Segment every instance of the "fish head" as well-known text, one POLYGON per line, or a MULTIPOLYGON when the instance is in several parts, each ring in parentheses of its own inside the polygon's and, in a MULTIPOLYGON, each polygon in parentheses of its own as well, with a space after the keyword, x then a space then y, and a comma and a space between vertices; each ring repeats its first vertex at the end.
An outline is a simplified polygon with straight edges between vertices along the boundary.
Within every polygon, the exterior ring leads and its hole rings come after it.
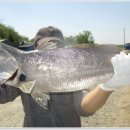
POLYGON ((7 51, 0 45, 0 85, 2 84, 13 85, 17 83, 15 82, 14 84, 14 79, 17 78, 18 78, 19 66, 19 65, 15 58, 7 51))

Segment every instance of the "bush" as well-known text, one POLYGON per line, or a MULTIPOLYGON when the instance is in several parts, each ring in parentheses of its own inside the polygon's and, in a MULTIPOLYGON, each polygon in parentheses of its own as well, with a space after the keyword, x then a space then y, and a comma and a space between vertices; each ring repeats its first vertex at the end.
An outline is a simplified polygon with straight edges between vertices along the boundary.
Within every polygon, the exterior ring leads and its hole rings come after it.
POLYGON ((20 42, 21 41, 28 40, 28 38, 24 36, 19 35, 18 32, 15 31, 12 27, 8 26, 8 27, 3 24, 0 24, 0 39, 6 39, 6 42, 10 44, 10 43, 14 46, 18 46, 20 42))
POLYGON ((89 31, 83 31, 83 32, 78 34, 76 37, 76 42, 79 44, 85 43, 88 44, 94 44, 94 39, 91 32, 89 31))

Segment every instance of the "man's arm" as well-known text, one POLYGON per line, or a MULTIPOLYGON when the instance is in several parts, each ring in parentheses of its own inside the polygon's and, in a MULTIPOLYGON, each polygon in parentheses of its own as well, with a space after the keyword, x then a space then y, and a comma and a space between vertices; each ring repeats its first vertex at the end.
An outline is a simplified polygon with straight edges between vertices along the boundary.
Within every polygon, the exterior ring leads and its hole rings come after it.
POLYGON ((81 106, 84 112, 89 113, 94 113, 102 107, 105 103, 112 92, 113 91, 105 91, 99 87, 97 87, 85 96, 83 98, 81 102, 81 106))
POLYGON ((122 53, 118 54, 111 59, 111 61, 113 65, 114 70, 114 74, 112 78, 106 82, 102 84, 98 85, 98 87, 97 87, 88 94, 85 96, 83 98, 81 102, 81 106, 83 110, 87 113, 93 113, 95 112, 103 106, 112 92, 112 91, 117 90, 126 86, 130 86, 130 54, 126 55, 125 53, 121 52, 122 53))

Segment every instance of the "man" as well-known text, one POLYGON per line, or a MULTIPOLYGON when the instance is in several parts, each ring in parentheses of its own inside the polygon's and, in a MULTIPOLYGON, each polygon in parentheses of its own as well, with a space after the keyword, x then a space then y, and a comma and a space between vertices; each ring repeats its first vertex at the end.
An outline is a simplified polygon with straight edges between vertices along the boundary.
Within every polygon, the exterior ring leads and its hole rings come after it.
MULTIPOLYGON (((81 127, 80 116, 89 116, 93 114, 104 105, 106 101, 110 95, 113 91, 124 86, 130 86, 130 81, 128 80, 130 76, 130 71, 129 67, 130 63, 130 55, 125 55, 127 54, 121 53, 112 58, 112 62, 114 67, 115 73, 114 75, 110 80, 105 83, 98 86, 90 92, 80 91, 76 92, 62 93, 51 93, 49 94, 51 98, 51 99, 48 106, 48 110, 46 110, 39 106, 31 96, 27 94, 23 93, 16 88, 4 86, 0 89, 1 93, 0 98, 1 103, 5 103, 5 102, 14 100, 16 96, 21 95, 24 108, 25 116, 24 123, 24 127, 81 127), (125 70, 123 69, 126 68, 127 72, 127 74, 125 70)), ((36 35, 35 40, 35 45, 37 49, 50 49, 55 48, 64 47, 64 39, 62 33, 58 28, 53 27, 49 27, 40 29, 36 35)))
MULTIPOLYGON (((72 93, 73 92, 67 93, 50 93, 51 100, 50 103, 50 107, 48 111, 48 118, 50 115, 51 120, 48 120, 48 123, 44 125, 51 126, 57 126, 55 127, 62 126, 60 127, 69 126, 67 127, 75 126, 80 127, 81 125, 80 119, 80 115, 83 116, 88 116, 92 114, 93 113, 85 113, 82 109, 80 104, 81 102, 82 96, 83 98, 83 94, 80 90, 80 92, 76 92, 72 93)), ((61 48, 65 47, 65 44, 63 35, 61 31, 57 28, 50 26, 49 27, 43 28, 40 29, 37 33, 35 39, 35 47, 38 49, 48 49, 61 48)))
MULTIPOLYGON (((59 108, 61 107, 61 111, 60 109, 58 110, 60 111, 57 115, 56 118, 61 115, 63 109, 64 107, 68 116, 67 114, 66 120, 69 122, 71 122, 71 124, 67 123, 68 126, 77 126, 75 125, 80 126, 79 119, 80 121, 79 116, 88 116, 93 114, 94 113, 103 106, 106 101, 112 92, 115 88, 121 87, 126 84, 124 83, 116 84, 114 81, 111 83, 107 82, 106 84, 102 84, 97 87, 92 91, 89 93, 85 92, 85 94, 83 91, 70 93, 66 94, 52 94, 52 102, 55 101, 55 105, 57 106, 57 110, 59 108), (76 111, 76 112, 73 116, 71 112, 70 113, 70 108, 74 111, 72 112, 76 111), (70 118, 71 117, 76 120, 77 120, 77 123, 74 121, 69 120, 70 118), (68 110, 65 106, 69 106, 69 109, 68 110), (67 102, 67 100, 70 96, 70 98, 67 102), (72 107, 70 106, 72 103, 73 105, 72 107), (113 88, 110 88, 112 86, 113 84, 113 88), (64 105, 63 108, 61 106, 63 105, 60 104, 64 105), (53 98, 54 95, 55 95, 55 98, 53 98), (62 97, 64 95, 66 95, 62 98, 62 97), (64 104, 63 103, 65 100, 65 103, 64 104), (67 104, 68 102, 70 105, 67 104), (110 87, 109 86, 110 83, 110 87), (73 97, 73 101, 72 99, 73 97)), ((35 40, 35 44, 37 49, 41 49, 43 47, 45 50, 45 44, 46 46, 47 42, 50 42, 50 44, 54 44, 56 42, 60 43, 58 42, 60 41, 55 39, 56 38, 58 38, 63 41, 63 42, 60 42, 62 44, 64 42, 64 40, 62 32, 58 29, 54 27, 48 27, 46 28, 41 28, 36 35, 35 40)), ((119 75, 120 74, 117 74, 115 80, 119 80, 118 83, 119 83, 120 80, 123 81, 119 75)), ((117 64, 121 63, 121 61, 117 59, 119 58, 113 57, 117 60, 113 61, 112 61, 114 65, 115 63, 115 61, 118 62, 117 64)), ((63 117, 61 117, 58 125, 64 126, 61 122, 63 117)), ((120 55, 116 55, 121 57, 122 55, 122 54, 120 55)), ((130 85, 129 83, 127 79, 128 85, 130 85)), ((63 122, 65 123, 64 119, 63 122)), ((122 68, 119 69, 122 70, 122 68)), ((65 113, 64 117, 66 115, 65 113)), ((59 47, 61 46, 56 46, 59 47)), ((126 77, 128 76, 127 74, 126 77)), ((126 66, 128 66, 127 64, 126 66)), ((119 73, 119 70, 118 71, 119 73)), ((114 80, 114 77, 113 78, 114 80)))

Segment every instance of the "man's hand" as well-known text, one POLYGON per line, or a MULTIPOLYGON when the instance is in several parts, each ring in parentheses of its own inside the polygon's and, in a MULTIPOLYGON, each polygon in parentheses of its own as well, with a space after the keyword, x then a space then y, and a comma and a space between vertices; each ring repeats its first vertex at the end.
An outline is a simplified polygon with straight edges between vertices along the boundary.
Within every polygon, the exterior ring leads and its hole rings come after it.
POLYGON ((114 74, 112 78, 106 82, 102 84, 99 85, 100 88, 106 91, 112 91, 120 88, 126 86, 130 86, 130 54, 126 55, 124 52, 120 52, 122 53, 118 54, 111 59, 112 65, 113 63, 114 70, 114 74))

